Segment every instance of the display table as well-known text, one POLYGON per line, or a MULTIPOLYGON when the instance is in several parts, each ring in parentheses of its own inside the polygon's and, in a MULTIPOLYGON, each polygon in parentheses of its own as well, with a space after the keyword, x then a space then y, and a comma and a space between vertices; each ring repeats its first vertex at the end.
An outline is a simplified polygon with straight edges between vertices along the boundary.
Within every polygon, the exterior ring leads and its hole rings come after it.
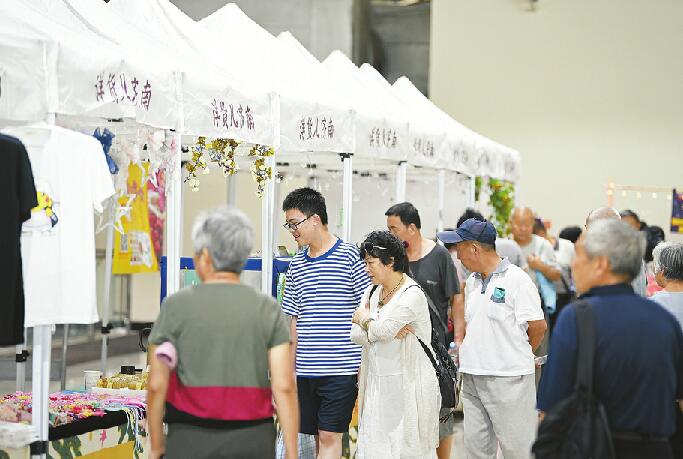
MULTIPOLYGON (((114 403, 108 404, 109 400, 101 399, 101 404, 106 411, 101 414, 91 416, 50 427, 47 457, 57 459, 85 458, 100 459, 138 459, 147 457, 144 409, 140 407, 139 401, 131 408, 122 405, 118 408, 106 405, 122 404, 120 398, 112 397, 114 403)), ((0 448, 0 459, 30 459, 30 444, 22 448, 0 448)), ((52 394, 59 397, 65 394, 52 394)), ((55 414, 51 412, 51 419, 55 414)))

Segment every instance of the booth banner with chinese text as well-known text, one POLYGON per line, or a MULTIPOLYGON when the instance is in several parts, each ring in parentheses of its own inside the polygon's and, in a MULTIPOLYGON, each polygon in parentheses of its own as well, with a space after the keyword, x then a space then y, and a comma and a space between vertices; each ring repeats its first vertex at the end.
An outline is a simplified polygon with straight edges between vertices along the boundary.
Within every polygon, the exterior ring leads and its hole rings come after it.
POLYGON ((672 205, 671 230, 672 233, 683 234, 683 193, 679 193, 673 188, 672 205))
POLYGON ((119 205, 131 207, 129 213, 121 219, 123 233, 115 232, 113 259, 113 274, 131 274, 158 271, 159 259, 162 252, 163 233, 165 216, 164 177, 162 173, 156 173, 153 177, 148 176, 149 163, 129 165, 127 184, 127 194, 119 199, 119 205))

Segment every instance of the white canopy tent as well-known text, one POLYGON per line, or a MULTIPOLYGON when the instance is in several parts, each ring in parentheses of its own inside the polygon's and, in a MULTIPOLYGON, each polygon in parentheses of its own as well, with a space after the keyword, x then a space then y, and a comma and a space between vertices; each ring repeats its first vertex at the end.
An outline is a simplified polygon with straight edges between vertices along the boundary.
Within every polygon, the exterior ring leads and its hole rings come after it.
MULTIPOLYGON (((299 151, 349 153, 355 152, 354 137, 353 110, 348 102, 340 100, 325 81, 325 76, 319 62, 307 59, 286 46, 246 15, 234 4, 228 4, 199 22, 199 26, 207 31, 220 51, 251 72, 252 78, 277 89, 280 99, 280 149, 278 156, 299 151), (234 40, 235 36, 243 37, 240 41, 234 40)), ((176 10, 176 15, 184 14, 176 10)), ((192 20, 186 17, 184 22, 192 20)))
POLYGON ((110 118, 128 117, 152 126, 163 128, 175 128, 178 120, 175 116, 179 110, 176 75, 170 67, 162 65, 149 65, 138 52, 124 50, 115 43, 76 21, 66 20, 73 15, 61 1, 49 2, 34 0, 23 2, 16 0, 8 0, 0 5, 0 20, 4 33, 24 37, 31 35, 43 36, 56 43, 54 57, 48 57, 48 62, 54 62, 48 76, 55 82, 50 96, 57 105, 52 112, 62 115, 95 116, 110 118))

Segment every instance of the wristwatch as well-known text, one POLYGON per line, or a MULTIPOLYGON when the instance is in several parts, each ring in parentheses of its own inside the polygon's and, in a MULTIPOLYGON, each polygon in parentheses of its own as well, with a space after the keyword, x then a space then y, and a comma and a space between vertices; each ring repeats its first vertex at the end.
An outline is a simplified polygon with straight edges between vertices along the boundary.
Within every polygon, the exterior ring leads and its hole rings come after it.
POLYGON ((369 323, 374 320, 372 317, 370 317, 366 319, 361 323, 361 327, 366 331, 368 331, 369 323))

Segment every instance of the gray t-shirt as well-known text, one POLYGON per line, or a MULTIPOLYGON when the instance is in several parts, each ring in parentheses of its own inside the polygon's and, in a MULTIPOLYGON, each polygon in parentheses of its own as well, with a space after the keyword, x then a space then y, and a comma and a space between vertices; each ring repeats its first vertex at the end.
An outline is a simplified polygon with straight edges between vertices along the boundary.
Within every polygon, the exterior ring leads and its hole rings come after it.
POLYGON ((501 258, 507 258, 513 264, 523 269, 527 269, 527 261, 525 257, 523 257, 522 252, 518 244, 513 240, 500 238, 496 238, 495 244, 497 255, 501 258))
MULTIPOLYGON (((460 285, 457 274, 456 269, 450 254, 443 246, 437 244, 428 254, 419 260, 410 262, 410 275, 423 289, 437 308, 444 323, 448 322, 448 311, 451 305, 452 296, 460 293, 460 285)), ((432 325, 439 334, 443 327, 433 319, 432 325)))
POLYGON ((659 291, 652 296, 651 300, 656 302, 666 309, 676 318, 683 329, 683 292, 675 292, 659 291))

